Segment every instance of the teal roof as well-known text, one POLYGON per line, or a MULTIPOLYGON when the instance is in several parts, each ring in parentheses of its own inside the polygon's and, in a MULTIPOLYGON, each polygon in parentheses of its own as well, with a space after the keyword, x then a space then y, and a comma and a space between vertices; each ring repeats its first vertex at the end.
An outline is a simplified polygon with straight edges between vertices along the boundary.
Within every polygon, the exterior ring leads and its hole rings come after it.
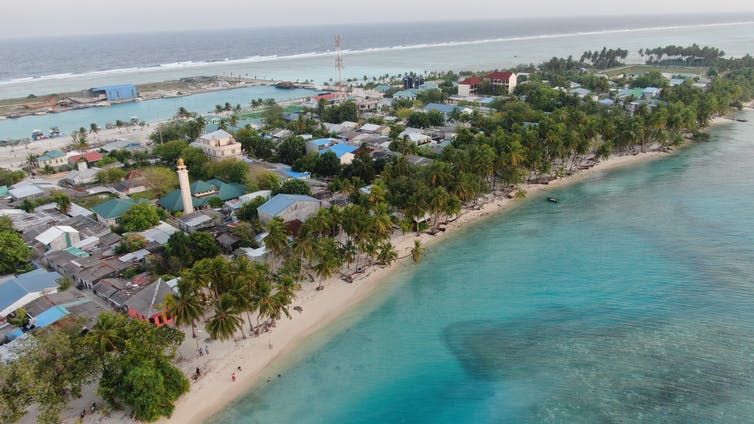
POLYGON ((7 185, 4 185, 0 186, 0 196, 9 196, 9 189, 7 185))
POLYGON ((192 195, 199 193, 205 193, 211 191, 217 190, 217 187, 202 180, 198 180, 191 184, 190 187, 192 195))
POLYGON ((415 89, 408 89, 406 90, 400 91, 393 94, 393 98, 415 98, 417 97, 415 89))
POLYGON ((236 183, 226 183, 221 180, 217 179, 213 179, 206 182, 218 188, 218 192, 214 196, 218 197, 222 200, 225 201, 232 199, 237 198, 248 192, 247 188, 244 185, 236 183))
MULTIPOLYGON (((194 208, 201 207, 208 203, 210 198, 217 197, 224 201, 235 199, 248 192, 247 188, 244 185, 235 183, 226 183, 221 180, 215 178, 207 181, 197 181, 191 185, 192 194, 210 191, 217 190, 217 193, 199 198, 192 197, 192 203, 194 208)), ((180 190, 176 189, 159 199, 158 204, 169 211, 173 212, 184 211, 184 206, 180 190)))
POLYGON ((149 203, 149 201, 145 199, 134 200, 130 198, 126 198, 124 199, 112 199, 91 208, 96 214, 105 219, 110 219, 120 217, 129 209, 133 206, 140 203, 149 203))
MULTIPOLYGON (((158 200, 158 204, 172 213, 185 210, 180 190, 178 189, 167 194, 158 200)), ((213 197, 219 197, 216 195, 211 195, 200 198, 192 197, 192 204, 195 209, 208 203, 209 199, 213 197)))
POLYGON ((36 159, 39 161, 45 161, 55 159, 57 158, 66 156, 66 153, 62 151, 58 150, 53 150, 47 152, 41 156, 40 156, 36 159))
POLYGON ((90 256, 89 253, 79 248, 71 246, 65 249, 64 250, 72 254, 73 255, 81 258, 90 256))

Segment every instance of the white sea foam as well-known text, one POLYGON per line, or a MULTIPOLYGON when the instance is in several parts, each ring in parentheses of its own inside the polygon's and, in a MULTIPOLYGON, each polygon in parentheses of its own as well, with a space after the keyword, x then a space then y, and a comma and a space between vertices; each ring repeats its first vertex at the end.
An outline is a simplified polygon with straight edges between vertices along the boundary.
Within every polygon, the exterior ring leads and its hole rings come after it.
MULTIPOLYGON (((735 22, 649 27, 563 33, 545 34, 526 36, 507 37, 460 41, 452 41, 436 43, 428 43, 348 50, 342 50, 342 55, 360 55, 393 51, 452 47, 510 42, 538 40, 611 34, 662 31, 715 27, 751 25, 754 21, 735 22)), ((64 73, 35 77, 24 77, 0 81, 0 86, 19 85, 30 82, 44 80, 59 80, 92 77, 114 74, 141 73, 164 71, 170 69, 182 69, 199 68, 211 66, 280 61, 334 56, 337 52, 331 50, 322 52, 310 52, 287 55, 276 55, 254 56, 245 58, 202 61, 186 61, 162 64, 154 66, 121 68, 80 73, 64 73)))

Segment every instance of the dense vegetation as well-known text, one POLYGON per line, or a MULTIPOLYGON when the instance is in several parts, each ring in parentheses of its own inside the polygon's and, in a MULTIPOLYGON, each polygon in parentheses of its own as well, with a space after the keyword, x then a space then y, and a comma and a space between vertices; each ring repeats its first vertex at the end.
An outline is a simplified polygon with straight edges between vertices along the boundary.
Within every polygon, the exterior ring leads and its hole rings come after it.
POLYGON ((27 339, 16 360, 8 363, 0 362, 0 422, 17 422, 33 403, 38 406, 38 423, 60 422, 59 415, 68 401, 81 396, 83 386, 99 379, 99 393, 114 407, 127 407, 132 410, 136 419, 152 422, 162 416, 170 416, 174 408, 174 401, 189 388, 188 380, 171 362, 177 349, 184 337, 183 333, 171 328, 158 328, 147 322, 129 319, 125 315, 109 312, 100 315, 95 325, 88 330, 81 321, 69 319, 54 327, 37 331, 34 338, 27 339))

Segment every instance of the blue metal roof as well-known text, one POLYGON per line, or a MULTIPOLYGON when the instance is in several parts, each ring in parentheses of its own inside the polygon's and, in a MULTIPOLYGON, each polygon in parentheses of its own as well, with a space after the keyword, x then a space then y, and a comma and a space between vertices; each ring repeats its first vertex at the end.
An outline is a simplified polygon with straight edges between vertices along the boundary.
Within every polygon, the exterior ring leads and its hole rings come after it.
POLYGON ((69 311, 59 306, 54 306, 34 317, 36 327, 43 328, 48 326, 69 315, 69 311))
POLYGON ((323 138, 319 139, 311 140, 309 142, 317 146, 326 146, 334 143, 333 139, 327 138, 323 138))
POLYGON ((0 311, 4 310, 9 307, 14 303, 24 297, 28 293, 13 279, 0 285, 0 311))
POLYGON ((258 208, 258 212, 263 212, 272 216, 276 216, 295 203, 302 201, 319 203, 319 201, 311 196, 288 194, 278 194, 267 201, 258 208))
POLYGON ((15 279, 18 285, 28 292, 35 292, 51 288, 55 288, 58 286, 57 281, 62 276, 56 272, 49 272, 43 269, 36 269, 36 270, 19 275, 15 279))
POLYGON ((340 158, 344 155, 348 153, 352 153, 359 148, 356 146, 345 144, 336 144, 326 149, 321 152, 330 151, 335 153, 338 158, 340 158))
POLYGON ((454 105, 435 103, 428 103, 424 108, 425 111, 430 111, 435 110, 440 112, 444 114, 450 114, 459 107, 454 105))
POLYGON ((116 84, 114 85, 109 85, 97 87, 92 88, 91 90, 98 91, 117 90, 124 89, 134 89, 137 87, 133 84, 116 84))

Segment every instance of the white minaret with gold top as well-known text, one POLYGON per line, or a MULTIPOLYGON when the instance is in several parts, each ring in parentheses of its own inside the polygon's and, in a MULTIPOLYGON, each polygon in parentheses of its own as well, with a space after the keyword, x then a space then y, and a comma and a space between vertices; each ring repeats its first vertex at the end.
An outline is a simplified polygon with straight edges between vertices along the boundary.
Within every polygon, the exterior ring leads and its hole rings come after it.
POLYGON ((177 171, 178 175, 181 194, 184 209, 182 213, 187 214, 194 212, 193 206, 190 185, 187 167, 186 167, 182 158, 179 158, 177 162, 177 171))

